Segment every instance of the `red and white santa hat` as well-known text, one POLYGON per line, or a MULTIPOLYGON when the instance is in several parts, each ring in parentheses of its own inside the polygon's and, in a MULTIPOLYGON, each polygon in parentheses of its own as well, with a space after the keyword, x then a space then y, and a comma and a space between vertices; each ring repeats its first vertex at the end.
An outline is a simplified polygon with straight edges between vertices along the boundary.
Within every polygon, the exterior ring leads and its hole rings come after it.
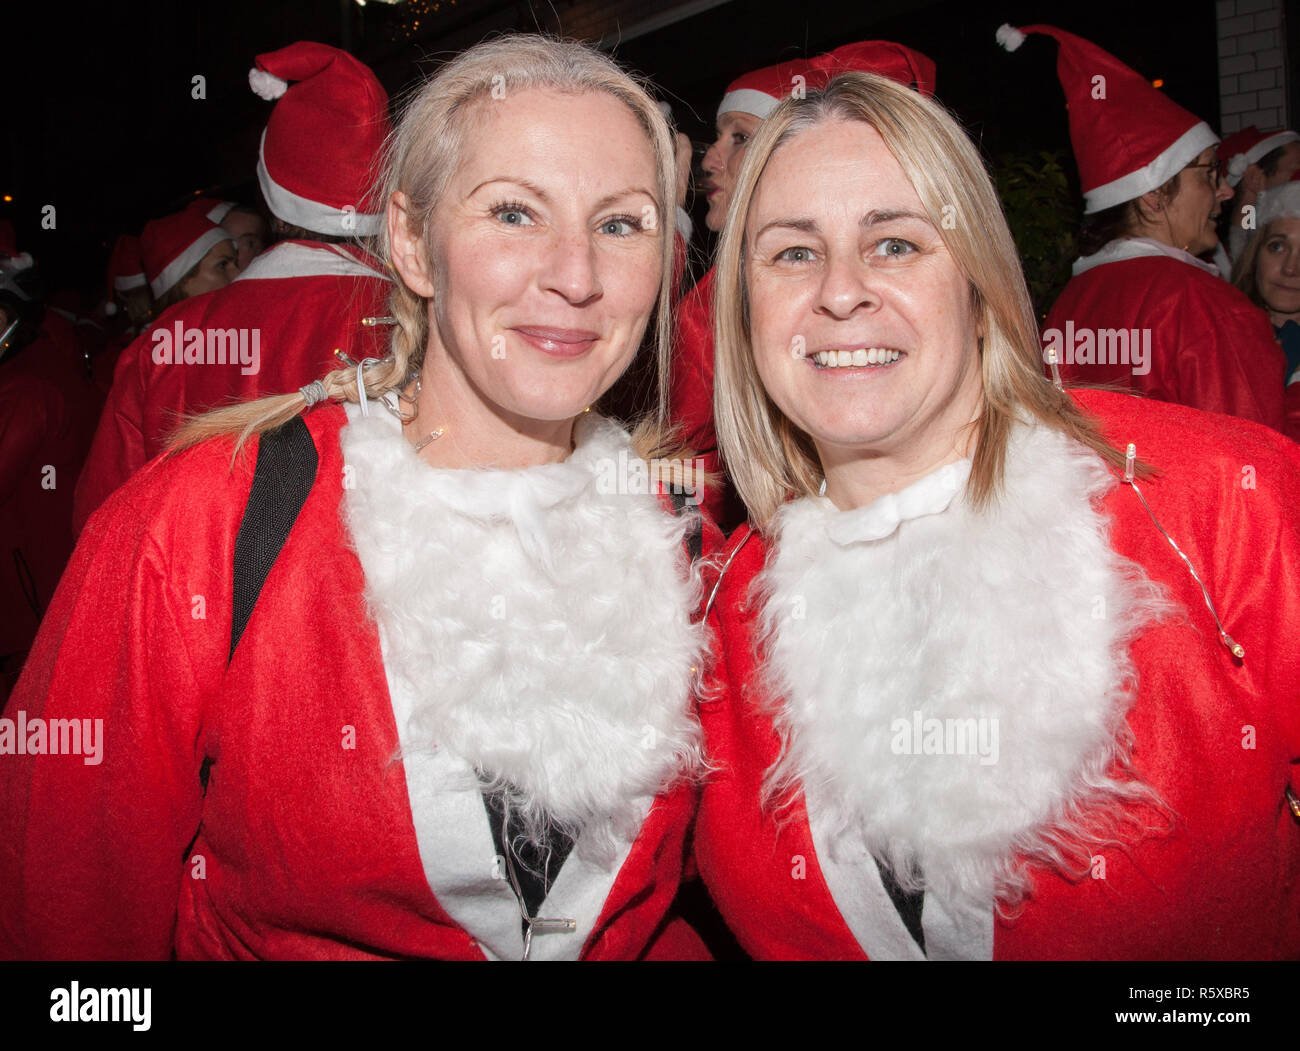
POLYGON ((231 239, 228 233, 208 219, 205 215, 191 207, 169 216, 146 223, 139 242, 140 257, 153 297, 158 299, 178 283, 188 272, 203 259, 214 245, 231 239))
POLYGON ((1300 171, 1291 180, 1276 187, 1268 188, 1260 192, 1256 205, 1257 212, 1256 217, 1257 229, 1262 230, 1272 221, 1283 218, 1300 219, 1300 180, 1300 171))
POLYGON ((766 119, 783 99, 799 86, 807 90, 821 90, 837 75, 851 71, 876 73, 891 78, 927 96, 934 95, 935 63, 925 55, 903 45, 886 41, 863 41, 849 44, 810 59, 799 59, 770 66, 743 75, 729 85, 718 108, 719 117, 726 112, 740 112, 766 119))
POLYGON ((1249 166, 1257 163, 1269 153, 1287 143, 1300 140, 1300 134, 1290 130, 1262 132, 1255 126, 1250 126, 1224 138, 1219 150, 1219 158, 1226 168, 1226 175, 1229 185, 1237 187, 1249 166))
POLYGON ((210 197, 201 196, 196 198, 187 207, 204 215, 213 223, 220 225, 228 213, 236 206, 236 202, 230 201, 225 201, 210 197))
POLYGON ((253 91, 266 100, 278 99, 262 137, 256 174, 270 212, 285 222, 328 236, 367 236, 379 233, 381 216, 368 199, 382 147, 389 132, 387 94, 369 68, 342 50, 305 40, 257 57, 248 78, 253 91))
POLYGON ((114 295, 147 286, 147 281, 140 258, 140 239, 132 235, 120 235, 115 243, 109 257, 106 276, 107 294, 103 309, 105 314, 111 316, 117 313, 117 305, 114 301, 114 295))
POLYGON ((1037 24, 1015 28, 1003 24, 995 38, 1008 52, 1019 48, 1029 33, 1051 36, 1059 42, 1058 74, 1068 100, 1070 134, 1085 200, 1085 214, 1098 212, 1134 199, 1163 185, 1207 148, 1220 141, 1209 125, 1171 100, 1139 74, 1091 42, 1053 26, 1037 24))

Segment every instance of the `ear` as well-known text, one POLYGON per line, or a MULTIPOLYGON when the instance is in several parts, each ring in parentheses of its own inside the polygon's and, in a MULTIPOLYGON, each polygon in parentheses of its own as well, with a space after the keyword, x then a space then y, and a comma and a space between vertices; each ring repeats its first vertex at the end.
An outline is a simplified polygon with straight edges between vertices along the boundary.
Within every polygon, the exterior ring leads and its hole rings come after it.
POLYGON ((414 229, 410 219, 410 201, 406 194, 396 190, 392 195, 387 208, 387 226, 393 265, 408 288, 420 297, 431 298, 434 292, 426 248, 419 231, 414 229))
POLYGON ((1158 215, 1165 210, 1166 201, 1157 189, 1146 193, 1136 199, 1140 214, 1144 219, 1150 216, 1158 215))

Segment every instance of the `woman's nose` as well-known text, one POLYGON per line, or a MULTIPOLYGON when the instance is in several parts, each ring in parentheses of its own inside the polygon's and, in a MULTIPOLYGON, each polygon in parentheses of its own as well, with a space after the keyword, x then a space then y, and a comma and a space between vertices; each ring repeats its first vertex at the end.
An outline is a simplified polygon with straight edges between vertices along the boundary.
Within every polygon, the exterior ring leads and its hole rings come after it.
POLYGON ((542 277, 545 287, 560 294, 572 305, 582 305, 601 293, 601 288, 597 271, 595 246, 585 230, 573 233, 558 235, 547 258, 542 277))
POLYGON ((854 255, 846 254, 841 255, 831 254, 825 265, 818 297, 818 306, 824 313, 839 319, 846 319, 863 307, 869 308, 880 305, 880 297, 875 277, 870 266, 854 255))

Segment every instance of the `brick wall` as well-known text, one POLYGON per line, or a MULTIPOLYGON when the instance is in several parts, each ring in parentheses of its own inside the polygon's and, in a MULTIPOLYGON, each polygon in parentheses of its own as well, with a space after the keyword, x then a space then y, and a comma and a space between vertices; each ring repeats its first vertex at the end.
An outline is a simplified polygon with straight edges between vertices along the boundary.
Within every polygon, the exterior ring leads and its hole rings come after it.
POLYGON ((1267 130, 1290 126, 1287 99, 1287 71, 1282 0, 1218 0, 1216 7, 1220 86, 1221 134, 1226 135, 1251 125, 1267 130))

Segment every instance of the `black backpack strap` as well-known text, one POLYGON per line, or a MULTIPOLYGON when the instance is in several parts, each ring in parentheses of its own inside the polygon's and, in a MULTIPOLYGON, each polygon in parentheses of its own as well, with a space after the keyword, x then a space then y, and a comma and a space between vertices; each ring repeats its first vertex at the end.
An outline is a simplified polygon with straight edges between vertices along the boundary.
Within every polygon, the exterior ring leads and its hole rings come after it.
MULTIPOLYGON (((703 523, 700 515, 696 512, 684 540, 691 561, 695 562, 701 557, 703 539, 702 535, 703 523)), ((672 502, 674 514, 681 515, 688 512, 687 492, 675 490, 668 493, 672 502)))
POLYGON ((264 584, 314 483, 318 465, 317 451, 302 416, 295 416, 284 425, 261 434, 252 488, 236 540, 234 559, 232 627, 229 662, 247 625, 264 584))

